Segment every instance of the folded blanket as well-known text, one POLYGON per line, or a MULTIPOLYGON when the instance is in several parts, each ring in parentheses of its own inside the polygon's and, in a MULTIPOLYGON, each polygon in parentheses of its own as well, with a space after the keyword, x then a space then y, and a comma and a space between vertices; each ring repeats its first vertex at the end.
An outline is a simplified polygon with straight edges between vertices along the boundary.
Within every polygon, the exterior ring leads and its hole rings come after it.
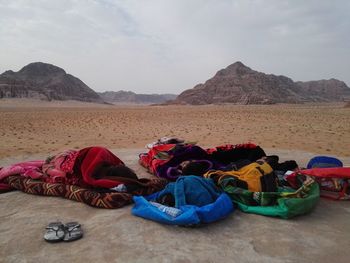
POLYGON ((42 181, 23 177, 23 176, 18 175, 6 177, 4 180, 11 188, 16 189, 29 194, 48 196, 56 196, 84 203, 93 207, 110 209, 119 208, 132 203, 133 199, 132 200, 133 195, 148 195, 158 191, 165 187, 166 181, 159 179, 141 179, 143 186, 132 189, 125 193, 112 192, 106 193, 95 191, 97 190, 83 188, 78 186, 59 183, 46 183, 42 181))

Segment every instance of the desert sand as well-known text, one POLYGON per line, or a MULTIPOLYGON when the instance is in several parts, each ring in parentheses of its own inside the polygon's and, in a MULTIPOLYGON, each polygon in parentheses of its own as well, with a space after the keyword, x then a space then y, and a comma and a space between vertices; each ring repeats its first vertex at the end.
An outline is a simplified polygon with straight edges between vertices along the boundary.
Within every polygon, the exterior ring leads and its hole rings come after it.
POLYGON ((314 153, 350 157, 350 108, 345 108, 343 104, 293 105, 272 105, 260 106, 248 105, 172 106, 113 106, 88 103, 64 102, 45 102, 18 100, 0 100, 0 158, 22 155, 28 155, 44 153, 49 155, 68 148, 73 148, 77 149, 92 145, 100 145, 111 149, 142 148, 145 144, 153 141, 163 136, 176 136, 199 144, 204 147, 209 147, 229 143, 236 144, 250 141, 258 144, 264 148, 298 150, 314 153))
MULTIPOLYGON (((329 262, 335 259, 339 262, 346 262, 350 256, 349 250, 350 242, 347 234, 350 230, 348 220, 350 213, 347 202, 336 202, 323 199, 311 214, 289 220, 285 220, 244 213, 236 211, 223 221, 196 228, 186 228, 163 225, 132 216, 130 212, 132 205, 113 210, 92 208, 84 204, 57 197, 42 197, 15 191, 0 195, 0 262, 231 262, 329 262), (78 221, 83 225, 84 239, 71 243, 48 244, 43 239, 46 224, 57 219, 64 222, 78 221)), ((317 105, 232 106, 114 106, 68 102, 36 103, 26 100, 5 100, 0 103, 0 167, 19 161, 44 158, 48 155, 69 148, 79 148, 91 145, 103 145, 109 148, 141 177, 151 177, 137 162, 138 153, 145 151, 144 145, 162 136, 178 136, 207 147, 227 143, 239 143, 250 141, 260 144, 268 154, 278 154, 282 160, 295 159, 302 166, 315 154, 326 154, 340 157, 345 164, 350 165, 350 109, 339 104, 317 105)))

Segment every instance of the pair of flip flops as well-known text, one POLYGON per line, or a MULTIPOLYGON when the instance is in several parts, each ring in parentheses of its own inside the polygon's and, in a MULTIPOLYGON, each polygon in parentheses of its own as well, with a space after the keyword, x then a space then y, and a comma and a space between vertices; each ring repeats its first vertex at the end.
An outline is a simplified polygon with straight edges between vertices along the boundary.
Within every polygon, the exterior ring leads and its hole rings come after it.
POLYGON ((46 232, 44 236, 45 241, 52 243, 54 243, 62 241, 69 242, 80 239, 83 235, 83 230, 82 232, 81 225, 77 222, 71 222, 64 224, 61 222, 51 222, 46 228, 46 232))

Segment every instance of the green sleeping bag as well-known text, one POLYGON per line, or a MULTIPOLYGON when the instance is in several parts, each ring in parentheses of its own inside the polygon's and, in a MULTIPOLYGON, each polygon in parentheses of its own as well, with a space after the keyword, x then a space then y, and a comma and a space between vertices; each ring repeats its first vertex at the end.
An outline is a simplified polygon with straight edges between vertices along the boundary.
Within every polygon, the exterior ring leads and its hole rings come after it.
POLYGON ((232 201, 238 205, 239 209, 243 211, 243 212, 252 213, 268 216, 280 217, 286 219, 299 215, 309 213, 314 208, 318 201, 320 196, 320 192, 318 184, 312 179, 308 178, 301 187, 297 190, 287 187, 279 187, 277 192, 253 192, 236 186, 234 179, 228 177, 221 182, 220 186, 230 197, 232 201))

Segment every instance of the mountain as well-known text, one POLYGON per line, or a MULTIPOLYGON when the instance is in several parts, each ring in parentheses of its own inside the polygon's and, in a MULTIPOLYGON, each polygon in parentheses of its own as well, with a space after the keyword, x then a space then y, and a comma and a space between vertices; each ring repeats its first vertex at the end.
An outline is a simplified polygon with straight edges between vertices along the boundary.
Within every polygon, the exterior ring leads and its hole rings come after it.
POLYGON ((348 98, 350 89, 344 82, 333 78, 328 80, 311 81, 303 82, 297 82, 298 85, 302 87, 302 90, 314 99, 321 101, 325 99, 328 101, 341 101, 348 98))
POLYGON ((121 91, 123 90, 115 92, 113 91, 107 91, 102 93, 98 93, 104 101, 114 104, 122 103, 125 104, 152 104, 163 103, 170 100, 174 100, 177 96, 178 95, 170 94, 137 94, 133 92, 129 91, 121 91))
POLYGON ((237 62, 224 69, 219 70, 214 77, 208 80, 203 84, 197 84, 194 88, 183 91, 172 103, 200 105, 201 104, 229 103, 242 104, 261 104, 284 103, 319 102, 341 101, 350 98, 350 88, 343 82, 335 79, 303 82, 295 82, 290 78, 283 76, 278 76, 255 71, 240 62, 237 62))
POLYGON ((34 98, 46 100, 73 100, 103 103, 103 101, 98 94, 79 79, 67 73, 61 68, 50 64, 39 62, 31 63, 21 69, 20 71, 16 72, 9 70, 0 75, 0 98, 34 98))

